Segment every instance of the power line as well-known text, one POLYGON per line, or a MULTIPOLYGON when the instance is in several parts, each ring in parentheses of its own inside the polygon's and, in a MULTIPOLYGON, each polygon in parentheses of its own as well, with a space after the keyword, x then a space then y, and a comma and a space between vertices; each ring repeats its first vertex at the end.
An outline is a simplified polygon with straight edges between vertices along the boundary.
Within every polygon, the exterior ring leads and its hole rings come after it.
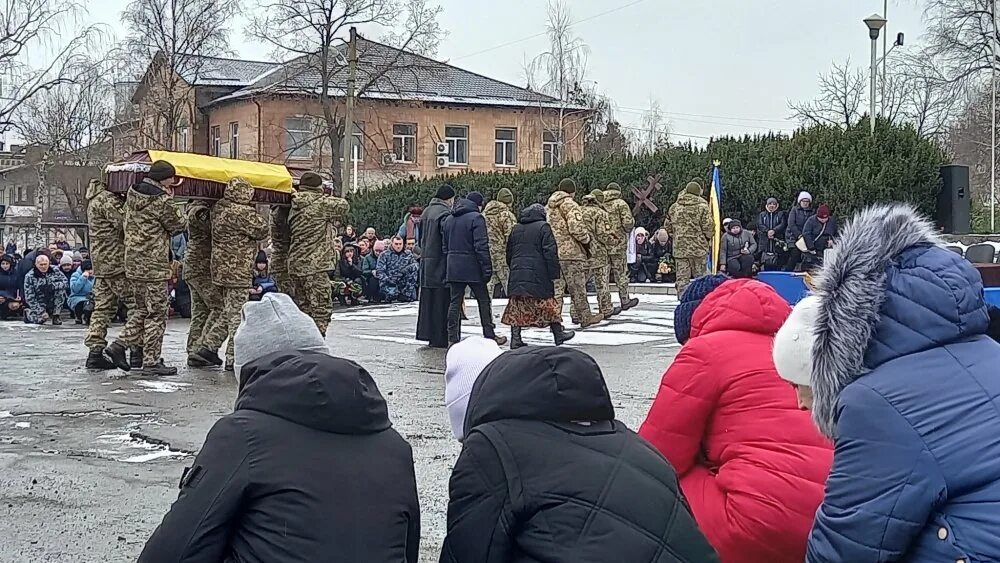
MULTIPOLYGON (((479 51, 449 59, 453 61, 480 55, 486 53, 546 35, 548 31, 544 31, 533 35, 514 40, 479 51)), ((581 19, 573 21, 568 25, 571 27, 577 24, 592 20, 633 6, 643 2, 646 0, 634 0, 634 1, 624 5, 581 19)))
MULTIPOLYGON (((671 136, 675 136, 695 138, 710 140, 716 138, 716 137, 705 136, 701 135, 687 134, 671 131, 663 131, 671 136)), ((619 124, 620 128, 638 131, 648 133, 650 128, 645 128, 636 126, 632 126, 619 124)), ((655 131, 658 133, 661 131, 655 131)))
MULTIPOLYGON (((715 119, 723 119, 735 121, 746 121, 768 123, 783 123, 783 124, 796 123, 791 119, 775 119, 755 118, 731 116, 725 116, 705 114, 697 114, 660 110, 662 114, 670 115, 696 117, 715 119)), ((625 113, 645 114, 651 111, 647 108, 634 108, 618 106, 614 108, 614 111, 621 111, 625 113)))

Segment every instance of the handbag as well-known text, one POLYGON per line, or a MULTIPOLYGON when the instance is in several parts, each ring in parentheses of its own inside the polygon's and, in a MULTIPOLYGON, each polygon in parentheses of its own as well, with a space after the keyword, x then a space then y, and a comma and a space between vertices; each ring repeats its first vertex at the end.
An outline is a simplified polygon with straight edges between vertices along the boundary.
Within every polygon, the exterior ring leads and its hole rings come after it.
MULTIPOLYGON (((808 247, 805 242, 804 237, 800 235, 795 244, 796 248, 803 252, 809 252, 808 247)), ((823 235, 828 224, 823 224, 821 231, 817 236, 817 239, 823 235)))

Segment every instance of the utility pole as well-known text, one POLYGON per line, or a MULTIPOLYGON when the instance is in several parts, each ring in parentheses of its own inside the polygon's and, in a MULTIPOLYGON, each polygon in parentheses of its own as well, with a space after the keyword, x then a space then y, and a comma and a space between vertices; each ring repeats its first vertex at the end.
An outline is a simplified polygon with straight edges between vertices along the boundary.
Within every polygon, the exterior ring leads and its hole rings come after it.
POLYGON ((341 186, 339 195, 345 196, 350 176, 353 157, 353 151, 355 100, 357 57, 357 35, 355 27, 351 27, 348 48, 348 74, 346 92, 346 112, 342 142, 342 152, 343 156, 341 186))
POLYGON ((990 43, 991 71, 991 90, 992 94, 991 115, 991 159, 990 202, 990 232, 996 232, 995 215, 996 193, 996 153, 997 131, 997 106, 996 53, 997 33, 996 0, 992 0, 991 5, 991 19, 993 27, 991 31, 990 43))
MULTIPOLYGON (((888 30, 887 26, 882 36, 883 41, 882 62, 882 70, 880 90, 881 113, 885 115, 886 111, 885 85, 887 80, 887 46, 888 30)), ((882 13, 883 17, 887 19, 888 13, 887 15, 888 0, 883 0, 884 8, 882 13)))

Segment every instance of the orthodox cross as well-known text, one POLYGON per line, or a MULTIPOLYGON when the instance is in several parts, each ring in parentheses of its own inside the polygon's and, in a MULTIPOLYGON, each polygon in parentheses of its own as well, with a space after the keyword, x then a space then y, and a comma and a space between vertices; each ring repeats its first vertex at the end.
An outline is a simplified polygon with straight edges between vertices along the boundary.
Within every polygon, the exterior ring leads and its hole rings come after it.
POLYGON ((662 188, 660 183, 661 175, 649 176, 647 178, 648 186, 643 189, 637 187, 630 188, 635 198, 635 205, 632 212, 633 216, 638 216, 640 210, 644 205, 651 213, 657 213, 658 207, 652 202, 652 195, 658 190, 662 188))

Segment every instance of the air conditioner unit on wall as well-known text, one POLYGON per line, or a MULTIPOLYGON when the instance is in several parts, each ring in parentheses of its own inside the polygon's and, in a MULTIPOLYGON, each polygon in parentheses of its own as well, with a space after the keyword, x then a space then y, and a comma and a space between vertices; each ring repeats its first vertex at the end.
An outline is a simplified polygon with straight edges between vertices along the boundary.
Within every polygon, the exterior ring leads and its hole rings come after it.
POLYGON ((449 160, 447 156, 436 156, 436 167, 440 169, 441 168, 447 168, 449 165, 449 160))
POLYGON ((437 142, 436 145, 436 156, 446 156, 449 152, 449 148, 448 143, 444 142, 437 142))
POLYGON ((396 157, 394 153, 390 152, 382 153, 382 162, 383 166, 390 166, 396 163, 396 157))

